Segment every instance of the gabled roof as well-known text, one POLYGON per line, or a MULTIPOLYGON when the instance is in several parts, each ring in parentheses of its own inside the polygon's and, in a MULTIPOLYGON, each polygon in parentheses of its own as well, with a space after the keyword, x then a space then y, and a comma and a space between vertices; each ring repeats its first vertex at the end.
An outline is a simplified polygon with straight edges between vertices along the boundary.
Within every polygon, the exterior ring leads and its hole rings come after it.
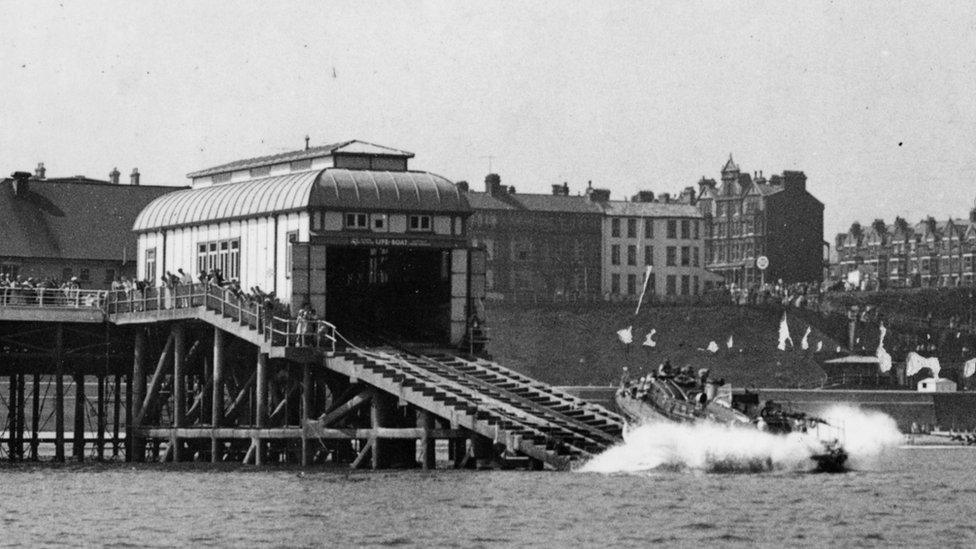
POLYGON ((189 178, 203 177, 220 173, 247 169, 255 167, 333 155, 339 153, 375 155, 380 156, 394 156, 406 158, 411 158, 415 155, 409 152, 357 140, 349 140, 340 142, 272 155, 251 158, 236 161, 201 170, 187 174, 189 178))
POLYGON ((739 172, 739 167, 734 163, 731 152, 728 160, 725 164, 722 169, 722 173, 733 172, 739 172))
POLYGON ((109 260, 135 259, 137 237, 131 231, 132 224, 141 210, 156 198, 186 188, 170 186, 122 185, 84 178, 52 178, 45 180, 30 179, 27 195, 15 197, 10 178, 0 182, 0 256, 9 257, 109 260))
POLYGON ((470 211, 466 197, 447 179, 431 173, 413 171, 399 172, 338 169, 330 168, 255 179, 234 183, 185 190, 161 197, 147 206, 134 221, 133 230, 138 231, 213 223, 219 221, 322 208, 338 210, 442 212, 465 213, 470 211))

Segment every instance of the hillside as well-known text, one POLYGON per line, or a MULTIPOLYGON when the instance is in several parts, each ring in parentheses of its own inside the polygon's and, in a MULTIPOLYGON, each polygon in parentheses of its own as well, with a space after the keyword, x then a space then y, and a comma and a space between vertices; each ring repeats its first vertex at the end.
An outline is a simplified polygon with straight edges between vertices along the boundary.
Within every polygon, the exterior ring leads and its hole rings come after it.
MULTIPOLYGON (((632 305, 601 304, 518 307, 495 304, 488 310, 492 339, 488 349, 495 360, 538 379, 558 385, 607 385, 617 383, 624 365, 635 375, 653 370, 667 358, 676 366, 690 365, 696 370, 707 366, 715 377, 723 377, 736 386, 792 387, 818 385, 824 374, 818 363, 832 355, 838 343, 815 330, 809 336, 811 351, 780 351, 776 348, 781 312, 775 309, 760 309, 734 306, 672 307, 645 308, 635 320, 632 305), (633 324, 634 343, 629 351, 618 339, 616 331, 633 324), (650 349, 640 345, 651 328, 656 330, 657 348, 650 349), (721 349, 715 354, 704 350, 713 339, 721 349), (824 352, 813 354, 813 349, 821 339, 824 352), (730 334, 734 344, 732 352, 725 347, 730 334)), ((792 335, 798 347, 806 325, 788 316, 792 335)))

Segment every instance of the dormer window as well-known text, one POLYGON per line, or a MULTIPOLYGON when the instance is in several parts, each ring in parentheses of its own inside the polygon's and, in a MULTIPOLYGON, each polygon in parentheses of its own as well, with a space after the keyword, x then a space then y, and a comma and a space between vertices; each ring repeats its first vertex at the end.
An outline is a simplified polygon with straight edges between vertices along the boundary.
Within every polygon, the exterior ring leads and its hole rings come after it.
POLYGON ((347 213, 345 216, 345 229, 369 229, 367 214, 363 213, 347 213))
POLYGON ((431 216, 427 215, 410 215, 408 221, 408 229, 411 231, 430 231, 432 226, 431 221, 431 216))
POLYGON ((262 167, 257 167, 249 169, 249 175, 254 178, 268 176, 270 173, 270 166, 260 166, 262 167))
POLYGON ((213 175, 211 180, 215 183, 225 183, 231 181, 231 172, 224 172, 226 173, 221 173, 213 175))

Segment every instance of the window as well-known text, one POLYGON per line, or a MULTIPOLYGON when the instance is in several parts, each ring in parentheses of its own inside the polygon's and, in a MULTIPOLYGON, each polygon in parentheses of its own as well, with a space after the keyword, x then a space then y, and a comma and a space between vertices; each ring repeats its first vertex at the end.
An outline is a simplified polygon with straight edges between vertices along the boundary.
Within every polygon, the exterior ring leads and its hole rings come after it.
POLYGON ((156 248, 147 248, 145 254, 145 267, 144 277, 146 281, 150 282, 151 285, 155 285, 156 277, 156 248))
POLYGON ((233 279, 240 279, 240 239, 234 239, 230 241, 230 249, 228 265, 226 272, 227 276, 233 279))
POLYGON ((367 220, 367 215, 364 213, 345 213, 345 229, 368 229, 367 220))
POLYGON ((231 173, 229 172, 224 173, 216 174, 212 176, 212 181, 215 183, 225 183, 231 181, 231 173))
POLYGON ((611 245, 611 265, 620 265, 620 249, 619 245, 611 245))
POLYGON ((372 217, 373 229, 379 231, 385 231, 387 228, 387 218, 386 214, 374 214, 372 217))
POLYGON ((611 237, 620 237, 620 219, 614 217, 611 221, 611 237))
POLYGON ((627 220, 627 238, 637 238, 637 219, 632 218, 627 220))
POLYGON ((251 177, 261 177, 266 176, 270 174, 270 166, 264 166, 262 167, 257 167, 249 169, 249 173, 251 177))
POLYGON ((676 275, 667 275, 666 282, 666 295, 676 295, 677 291, 676 286, 676 275))
POLYGON ((637 247, 633 245, 628 245, 627 250, 627 265, 635 266, 637 263, 636 254, 637 256, 637 247))
POLYGON ((411 215, 408 219, 408 229, 411 231, 431 231, 431 216, 427 215, 411 215))
POLYGON ((653 265, 653 246, 644 246, 644 265, 653 265))
POLYGON ((307 170, 311 168, 312 160, 310 159, 305 159, 303 160, 298 160, 290 162, 290 171, 296 171, 307 170))
POLYGON ((630 295, 636 295, 636 274, 627 274, 627 293, 630 295))
POLYGON ((677 239, 677 220, 667 220, 667 238, 672 239, 677 239))
POLYGON ((676 266, 677 252, 677 248, 673 246, 668 246, 666 249, 666 266, 676 266))
POLYGON ((700 281, 699 276, 695 275, 694 277, 693 275, 693 291, 694 295, 699 295, 700 293, 700 281))
POLYGON ((690 226, 690 220, 681 220, 681 239, 688 239, 691 237, 690 226))
POLYGON ((196 264, 197 272, 206 272, 212 269, 219 269, 225 279, 240 278, 240 240, 235 238, 217 241, 198 243, 197 250, 196 264))
POLYGON ((285 274, 286 278, 291 278, 293 259, 293 245, 298 242, 298 231, 291 231, 286 233, 286 241, 285 274))
POLYGON ((103 282, 106 284, 110 284, 115 281, 116 277, 116 269, 106 269, 104 278, 103 282))
POLYGON ((208 270, 207 253, 208 246, 206 242, 198 244, 197 261, 197 273, 204 273, 208 270))
POLYGON ((692 264, 695 268, 700 266, 700 262, 699 247, 692 247, 692 264))
POLYGON ((19 273, 19 266, 14 264, 0 264, 0 275, 8 275, 13 278, 17 277, 19 273))
POLYGON ((694 222, 694 238, 699 240, 700 236, 700 223, 697 219, 694 222))
POLYGON ((644 223, 644 237, 649 239, 653 238, 653 220, 647 218, 644 223))
POLYGON ((620 294, 620 275, 614 272, 611 276, 611 294, 620 294))
POLYGON ((214 242, 209 242, 208 246, 207 265, 208 269, 214 269, 218 268, 218 244, 215 240, 214 242))
POLYGON ((687 275, 681 275, 681 295, 689 295, 690 291, 690 277, 687 275))
POLYGON ((683 246, 681 249, 681 266, 690 266, 690 248, 687 246, 683 246))
POLYGON ((228 266, 229 254, 229 241, 218 241, 219 252, 218 267, 225 279, 229 279, 230 277, 228 266))

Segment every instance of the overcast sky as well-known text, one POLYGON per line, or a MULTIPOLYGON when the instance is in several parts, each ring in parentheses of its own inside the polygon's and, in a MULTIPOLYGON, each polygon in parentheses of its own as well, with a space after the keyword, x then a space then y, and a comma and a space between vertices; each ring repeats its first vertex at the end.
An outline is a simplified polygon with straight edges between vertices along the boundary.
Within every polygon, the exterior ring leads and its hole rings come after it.
POLYGON ((490 157, 503 182, 523 192, 547 192, 551 184, 567 181, 575 193, 590 180, 621 198, 641 188, 670 193, 718 173, 730 152, 744 171, 805 170, 810 190, 825 203, 827 240, 855 220, 965 216, 976 197, 976 3, 876 3, 616 2, 612 3, 362 2, 291 3, 47 3, 0 3, 0 170, 30 169, 43 160, 50 176, 83 174, 104 179, 115 165, 126 175, 138 165, 145 184, 186 184, 185 173, 231 160, 301 148, 307 133, 315 145, 356 138, 415 152, 412 168, 428 170, 482 189, 490 157))

